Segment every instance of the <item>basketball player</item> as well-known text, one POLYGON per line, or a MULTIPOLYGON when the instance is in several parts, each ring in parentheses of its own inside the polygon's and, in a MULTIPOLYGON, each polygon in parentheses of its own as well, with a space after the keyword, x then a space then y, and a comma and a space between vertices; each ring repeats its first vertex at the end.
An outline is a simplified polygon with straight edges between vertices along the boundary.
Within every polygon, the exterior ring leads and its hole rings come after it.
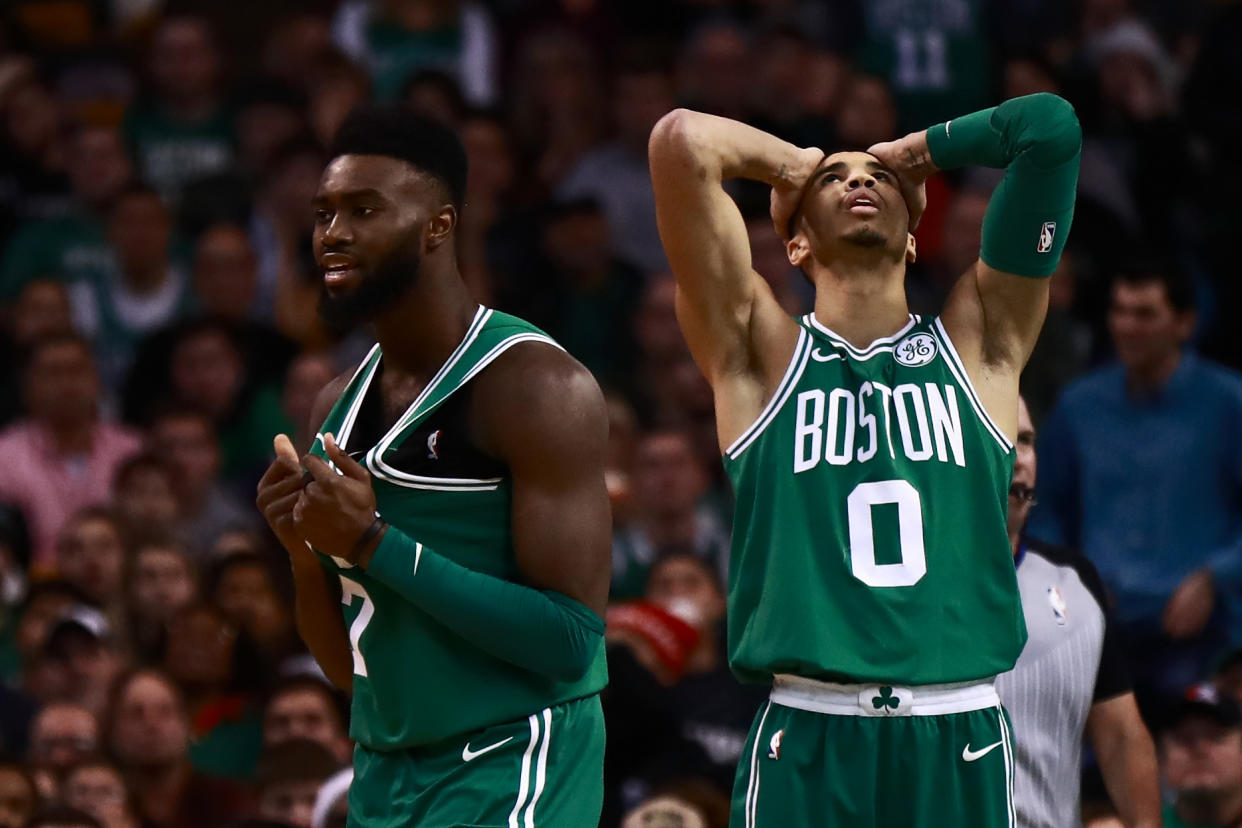
POLYGON ((351 735, 357 743, 350 797, 350 826, 581 826, 597 824, 602 804, 603 725, 598 693, 606 681, 601 618, 608 588, 611 522, 603 474, 607 418, 602 395, 589 373, 545 335, 523 321, 473 303, 457 269, 453 248, 466 177, 465 154, 455 135, 400 108, 356 110, 341 127, 314 201, 314 251, 324 278, 323 315, 334 323, 371 322, 379 342, 357 368, 326 387, 313 410, 313 450, 299 460, 285 437, 277 437, 278 456, 259 485, 258 504, 292 558, 300 630, 328 677, 353 693, 351 735))
POLYGON ((677 310, 688 344, 714 390, 720 446, 737 497, 728 600, 730 662, 742 680, 774 683, 770 701, 758 714, 734 784, 733 825, 789 828, 839 826, 994 828, 1011 823, 1012 742, 992 679, 1012 667, 1026 637, 1005 526, 1020 373, 1036 340, 1046 309, 1048 289, 1072 216, 1082 134, 1071 106, 1053 95, 1017 99, 857 153, 801 149, 740 123, 681 109, 667 115, 652 132, 650 155, 660 231, 678 282, 677 310), (925 203, 923 183, 933 171, 966 165, 1005 167, 985 218, 980 260, 959 281, 937 319, 909 315, 904 287, 905 268, 917 253, 912 232, 925 203), (801 267, 817 288, 814 312, 798 320, 786 316, 751 263, 744 223, 721 183, 741 176, 773 186, 773 216, 792 263, 801 267))

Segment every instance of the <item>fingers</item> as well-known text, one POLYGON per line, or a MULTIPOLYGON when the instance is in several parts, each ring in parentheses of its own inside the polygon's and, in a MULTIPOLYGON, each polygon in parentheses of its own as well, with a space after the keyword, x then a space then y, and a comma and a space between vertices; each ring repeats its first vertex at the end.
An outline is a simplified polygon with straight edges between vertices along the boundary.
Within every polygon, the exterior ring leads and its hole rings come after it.
POLYGON ((302 464, 313 479, 313 481, 323 484, 330 483, 337 475, 322 458, 312 454, 308 454, 302 457, 302 464))
POLYGON ((276 457, 286 459, 294 463, 298 463, 298 455, 289 437, 282 433, 275 436, 273 442, 276 457))
POLYGON ((369 481, 370 477, 369 472, 361 465, 351 457, 337 444, 334 435, 329 433, 324 435, 324 443, 326 452, 331 460, 346 476, 359 481, 369 481))
POLYGON ((300 466, 296 459, 291 460, 281 457, 277 457, 262 476, 257 486, 257 490, 261 491, 267 487, 274 485, 286 478, 299 479, 302 473, 300 466))

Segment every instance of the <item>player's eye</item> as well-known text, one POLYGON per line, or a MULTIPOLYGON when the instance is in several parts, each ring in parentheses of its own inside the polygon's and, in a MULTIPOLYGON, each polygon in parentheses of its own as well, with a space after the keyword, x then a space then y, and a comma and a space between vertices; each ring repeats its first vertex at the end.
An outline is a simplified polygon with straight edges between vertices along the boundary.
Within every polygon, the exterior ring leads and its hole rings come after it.
POLYGON ((331 220, 331 211, 322 208, 314 210, 314 221, 318 224, 325 224, 331 220))
POLYGON ((374 208, 363 206, 359 206, 354 209, 353 214, 358 218, 367 218, 375 212, 374 208))
POLYGON ((880 171, 876 171, 873 175, 877 181, 884 181, 886 182, 890 180, 888 175, 885 173, 880 171))
POLYGON ((840 181, 841 179, 839 175, 833 173, 829 173, 824 176, 821 180, 821 186, 827 185, 828 183, 833 182, 840 181))

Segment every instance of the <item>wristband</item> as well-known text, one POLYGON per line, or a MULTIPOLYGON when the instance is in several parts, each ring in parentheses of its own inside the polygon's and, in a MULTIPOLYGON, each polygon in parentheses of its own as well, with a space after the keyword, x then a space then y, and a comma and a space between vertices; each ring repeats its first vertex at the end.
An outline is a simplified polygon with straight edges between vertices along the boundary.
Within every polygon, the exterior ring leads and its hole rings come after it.
POLYGON ((357 556, 366 546, 371 541, 380 533, 387 524, 384 521, 381 516, 377 513, 373 522, 364 532, 354 546, 352 551, 354 556, 357 556))

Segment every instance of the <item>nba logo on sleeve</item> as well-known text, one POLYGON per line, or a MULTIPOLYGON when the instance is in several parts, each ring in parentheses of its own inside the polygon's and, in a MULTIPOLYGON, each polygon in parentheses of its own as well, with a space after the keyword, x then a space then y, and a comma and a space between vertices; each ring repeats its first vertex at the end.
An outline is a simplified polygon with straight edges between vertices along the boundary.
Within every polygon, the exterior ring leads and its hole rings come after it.
POLYGON ((1037 253, 1047 253, 1052 249, 1056 226, 1056 222, 1051 221, 1043 223, 1038 242, 1037 249, 1037 253))

